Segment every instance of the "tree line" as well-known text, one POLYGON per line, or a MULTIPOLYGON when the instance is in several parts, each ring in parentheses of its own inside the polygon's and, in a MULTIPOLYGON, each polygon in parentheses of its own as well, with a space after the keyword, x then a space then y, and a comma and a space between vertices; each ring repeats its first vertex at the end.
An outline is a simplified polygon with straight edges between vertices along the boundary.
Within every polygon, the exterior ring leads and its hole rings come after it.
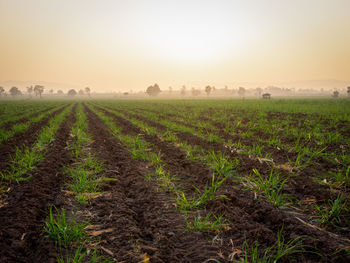
MULTIPOLYGON (((33 85, 35 86, 30 86, 26 87, 26 93, 30 96, 28 97, 32 98, 32 94, 36 96, 37 97, 42 98, 42 94, 44 93, 45 87, 41 85, 33 85)), ((1 86, 0 87, 0 97, 4 97, 10 95, 13 97, 21 96, 24 94, 23 93, 19 88, 14 86, 9 89, 7 94, 5 89, 1 86)), ((85 95, 91 96, 91 91, 90 87, 85 87, 84 89, 80 89, 78 92, 74 89, 70 89, 67 93, 68 96, 85 95)), ((57 90, 57 95, 64 95, 64 92, 61 90, 57 90)), ((54 91, 55 90, 51 89, 48 91, 50 95, 54 95, 54 91)))

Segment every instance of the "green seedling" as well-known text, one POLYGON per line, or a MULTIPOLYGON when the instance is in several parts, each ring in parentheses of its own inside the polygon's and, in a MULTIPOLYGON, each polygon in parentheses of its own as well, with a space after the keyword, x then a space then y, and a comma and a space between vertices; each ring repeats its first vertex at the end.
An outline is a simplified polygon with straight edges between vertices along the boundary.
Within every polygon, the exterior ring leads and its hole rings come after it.
POLYGON ((350 211, 346 205, 346 203, 343 199, 343 195, 339 194, 337 198, 334 200, 329 200, 329 208, 327 207, 322 208, 316 205, 315 208, 317 212, 317 220, 320 224, 327 225, 339 225, 345 217, 345 214, 350 211))
POLYGON ((46 223, 44 229, 48 236, 57 242, 58 242, 59 246, 69 246, 73 242, 77 242, 83 240, 85 237, 85 227, 89 224, 85 223, 78 223, 74 220, 68 221, 66 216, 66 212, 63 208, 60 212, 55 206, 54 208, 56 212, 54 215, 53 211, 53 207, 50 207, 50 212, 49 216, 46 220, 46 223))
POLYGON ((157 167, 161 164, 161 154, 159 151, 158 154, 154 153, 151 152, 149 155, 150 162, 152 166, 157 167))
POLYGON ((263 251, 259 248, 258 242, 251 246, 246 242, 243 243, 242 249, 242 253, 244 257, 242 262, 247 263, 275 263, 280 262, 281 259, 287 256, 291 256, 291 255, 305 252, 302 243, 302 238, 298 237, 287 242, 282 234, 282 228, 277 235, 277 240, 274 244, 263 251))
POLYGON ((194 217, 193 221, 190 221, 186 213, 186 227, 189 231, 190 230, 205 232, 218 231, 228 226, 225 220, 222 216, 217 216, 211 213, 210 213, 204 217, 202 217, 199 215, 194 217))
POLYGON ((219 152, 218 152, 213 151, 209 152, 206 159, 208 164, 209 164, 211 169, 213 170, 216 175, 225 177, 230 176, 231 176, 235 173, 235 169, 237 168, 239 164, 239 160, 238 159, 234 159, 234 161, 229 161, 223 153, 219 152))
POLYGON ((176 200, 178 207, 182 210, 192 210, 192 209, 201 207, 209 201, 222 198, 226 198, 226 196, 224 195, 217 196, 216 194, 218 190, 223 183, 227 178, 228 177, 225 177, 221 179, 216 178, 214 172, 212 176, 211 186, 206 186, 203 193, 197 188, 195 186, 195 188, 197 192, 197 199, 196 197, 189 199, 187 198, 183 192, 176 198, 176 200))
POLYGON ((30 175, 25 177, 22 175, 26 175, 29 171, 33 171, 35 169, 35 165, 40 161, 43 159, 43 154, 39 152, 34 151, 33 149, 29 149, 28 147, 23 147, 25 148, 17 148, 14 156, 10 162, 8 172, 5 172, 4 175, 5 179, 11 181, 16 181, 18 182, 27 180, 31 178, 32 176, 30 175))
POLYGON ((287 203, 287 196, 282 193, 282 189, 288 178, 284 179, 280 178, 279 173, 274 173, 273 169, 271 170, 269 175, 265 178, 261 175, 257 169, 253 169, 255 176, 251 176, 246 179, 249 186, 256 192, 262 192, 265 196, 267 200, 276 206, 279 207, 287 203))

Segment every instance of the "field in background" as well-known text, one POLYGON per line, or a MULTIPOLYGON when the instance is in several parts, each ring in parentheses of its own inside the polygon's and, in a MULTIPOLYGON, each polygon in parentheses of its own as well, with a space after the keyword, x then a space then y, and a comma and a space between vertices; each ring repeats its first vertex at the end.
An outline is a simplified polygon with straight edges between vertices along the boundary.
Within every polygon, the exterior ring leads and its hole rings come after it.
POLYGON ((7 262, 63 260, 77 256, 84 262, 229 262, 348 262, 350 258, 350 99, 285 99, 257 100, 253 99, 217 100, 202 99, 189 100, 87 100, 46 100, 0 101, 0 262, 7 262))

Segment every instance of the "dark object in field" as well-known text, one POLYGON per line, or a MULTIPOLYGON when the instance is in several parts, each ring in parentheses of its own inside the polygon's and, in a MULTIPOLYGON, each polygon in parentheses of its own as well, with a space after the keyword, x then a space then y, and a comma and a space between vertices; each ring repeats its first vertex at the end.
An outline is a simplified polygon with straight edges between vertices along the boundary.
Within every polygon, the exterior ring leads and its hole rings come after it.
POLYGON ((332 97, 334 98, 338 98, 339 96, 339 92, 338 91, 334 91, 332 97))
POLYGON ((271 94, 269 93, 264 93, 262 96, 263 99, 271 99, 271 94))

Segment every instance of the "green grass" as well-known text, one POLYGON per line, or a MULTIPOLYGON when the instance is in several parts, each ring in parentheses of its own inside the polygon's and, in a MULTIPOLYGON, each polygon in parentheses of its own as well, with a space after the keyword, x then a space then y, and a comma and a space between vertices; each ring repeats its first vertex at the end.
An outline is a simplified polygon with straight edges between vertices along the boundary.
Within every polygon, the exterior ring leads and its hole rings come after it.
POLYGON ((277 235, 277 241, 271 246, 263 250, 259 248, 258 242, 250 246, 246 241, 242 247, 243 260, 240 262, 249 263, 274 263, 281 262, 282 259, 288 256, 288 258, 295 254, 305 252, 302 243, 302 239, 299 237, 290 240, 286 242, 285 238, 282 234, 282 228, 277 235))
POLYGON ((200 215, 194 216, 193 220, 190 220, 186 213, 186 227, 188 230, 204 232, 210 232, 214 231, 216 232, 223 229, 228 226, 228 224, 225 219, 221 216, 217 216, 211 213, 210 213, 205 216, 206 217, 201 217, 200 215))
POLYGON ((249 176, 243 179, 247 184, 249 188, 253 189, 257 193, 263 193, 267 201, 278 207, 285 205, 288 201, 287 197, 282 191, 287 179, 282 179, 279 174, 272 169, 271 170, 268 176, 264 176, 260 174, 260 173, 257 169, 253 169, 255 176, 249 176))
POLYGON ((73 220, 68 221, 67 217, 66 212, 63 208, 60 212, 56 207, 51 206, 49 215, 47 219, 46 218, 46 223, 44 229, 48 237, 58 242, 59 246, 64 246, 66 247, 70 245, 74 242, 82 241, 85 237, 85 227, 89 224, 85 223, 79 223, 73 220), (53 209, 54 208, 55 212, 54 213, 53 209))
POLYGON ((88 263, 110 263, 114 261, 112 261, 108 259, 104 259, 103 257, 99 256, 97 251, 95 249, 92 254, 93 255, 89 255, 87 251, 86 251, 82 245, 77 247, 77 248, 72 256, 68 255, 67 254, 64 258, 62 255, 58 255, 57 258, 57 262, 60 263, 83 263, 81 262, 88 263))
POLYGON ((213 173, 212 177, 211 184, 206 186, 203 192, 202 192, 197 188, 195 186, 195 188, 197 192, 195 196, 190 198, 187 198, 183 192, 176 198, 176 201, 178 208, 185 211, 190 210, 197 208, 198 208, 204 205, 209 201, 222 198, 228 198, 224 195, 217 195, 217 192, 223 183, 227 178, 228 177, 220 178, 216 177, 214 173, 213 173))
POLYGON ((206 160, 209 166, 216 175, 225 177, 234 175, 236 173, 235 171, 238 166, 239 166, 239 161, 238 159, 230 160, 222 153, 220 152, 210 151, 206 157, 206 160))
POLYGON ((335 200, 329 200, 328 205, 330 206, 326 206, 322 208, 316 205, 315 207, 317 214, 316 214, 318 222, 323 225, 338 225, 340 224, 350 216, 350 212, 349 208, 346 203, 343 199, 343 194, 339 194, 335 200))
POLYGON ((8 170, 0 172, 1 180, 13 182, 11 181, 19 182, 27 180, 33 176, 28 173, 35 169, 36 164, 43 160, 50 144, 54 139, 55 135, 61 124, 66 118, 71 109, 73 105, 71 105, 54 118, 50 120, 48 126, 44 127, 40 132, 37 137, 36 142, 31 146, 17 148, 15 154, 11 158, 8 170))

